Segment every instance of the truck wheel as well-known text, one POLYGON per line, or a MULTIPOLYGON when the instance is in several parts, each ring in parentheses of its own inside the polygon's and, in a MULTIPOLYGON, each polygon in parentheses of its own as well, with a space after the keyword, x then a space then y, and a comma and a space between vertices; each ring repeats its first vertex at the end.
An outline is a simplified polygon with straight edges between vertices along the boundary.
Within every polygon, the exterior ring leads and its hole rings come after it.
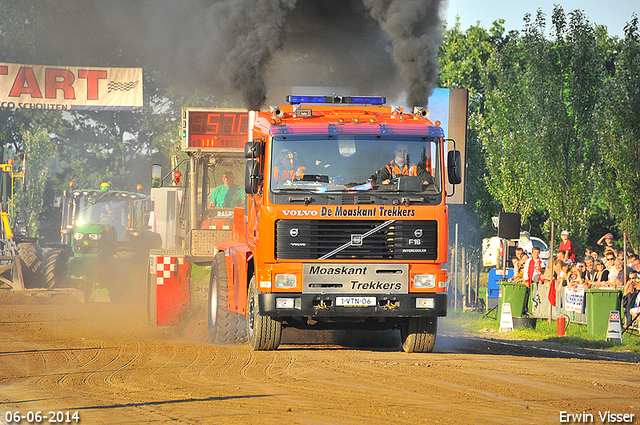
POLYGON ((409 318, 404 320, 401 327, 401 338, 403 351, 411 353, 413 352, 426 353, 431 352, 435 345, 437 329, 437 317, 420 317, 418 318, 409 318))
POLYGON ((69 255, 66 251, 58 249, 50 249, 45 257, 44 276, 44 284, 45 288, 61 287, 66 286, 66 266, 69 255))
POLYGON ((42 254, 42 250, 38 244, 26 242, 16 244, 21 263, 25 288, 41 288, 44 284, 44 279, 42 254))
POLYGON ((247 342, 247 330, 246 319, 241 315, 227 309, 227 301, 228 287, 227 272, 224 252, 219 252, 214 258, 211 269, 209 287, 208 320, 209 338, 211 343, 218 344, 237 344, 247 342))
POLYGON ((249 290, 247 300, 247 315, 249 342, 251 349, 255 351, 264 351, 277 349, 281 340, 282 326, 282 322, 271 317, 262 315, 259 310, 258 293, 255 283, 255 278, 253 276, 249 285, 249 290))

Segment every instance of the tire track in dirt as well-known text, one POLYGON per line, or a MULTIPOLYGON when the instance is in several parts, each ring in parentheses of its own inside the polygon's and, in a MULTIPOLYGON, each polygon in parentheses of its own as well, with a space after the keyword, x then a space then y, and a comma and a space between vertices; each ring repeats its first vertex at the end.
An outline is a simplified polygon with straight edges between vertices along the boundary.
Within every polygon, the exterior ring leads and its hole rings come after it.
MULTIPOLYGON (((202 351, 203 351, 202 347, 196 347, 196 353, 194 353, 193 359, 186 364, 177 374, 178 379, 183 382, 194 385, 200 385, 200 383, 197 379, 195 380, 189 378, 184 376, 190 373, 192 369, 197 369, 197 365, 201 360, 203 355, 202 351)), ((200 371, 202 368, 200 366, 200 371)))
POLYGON ((51 361, 49 356, 47 352, 42 351, 38 351, 38 355, 41 357, 42 361, 43 370, 42 375, 35 383, 37 387, 43 388, 42 382, 51 372, 51 361))
POLYGON ((290 351, 289 354, 288 360, 286 364, 283 369, 284 373, 289 376, 294 378, 298 378, 292 372, 294 364, 296 363, 297 359, 296 354, 292 351, 290 351))
POLYGON ((74 350, 70 351, 61 351, 61 353, 65 359, 66 363, 57 369, 67 368, 66 372, 62 373, 57 373, 59 376, 55 384, 57 387, 61 387, 65 386, 66 381, 77 368, 77 356, 73 356, 74 350))
POLYGON ((172 345, 171 349, 171 353, 168 359, 150 373, 149 377, 149 381, 153 383, 155 388, 155 386, 165 385, 158 380, 157 376, 160 376, 161 371, 163 374, 165 369, 173 362, 177 355, 176 347, 172 345))
POLYGON ((57 372, 68 362, 68 358, 65 354, 65 350, 40 350, 38 352, 43 359, 44 371, 40 377, 36 380, 35 385, 40 388, 46 390, 50 390, 60 386, 60 381, 64 375, 64 373, 57 372), (60 361, 57 357, 61 357, 65 360, 60 361))
POLYGON ((249 353, 248 359, 245 361, 244 365, 240 368, 239 373, 239 375, 245 379, 249 379, 247 375, 247 373, 248 369, 252 367, 252 366, 255 362, 256 358, 256 356, 255 352, 251 350, 249 353))
POLYGON ((208 370, 212 368, 216 363, 216 361, 219 357, 219 350, 214 345, 210 351, 213 355, 207 362, 207 364, 202 367, 198 373, 198 377, 201 381, 206 382, 211 382, 211 380, 206 377, 208 370))
MULTIPOLYGON (((117 383, 113 380, 116 376, 127 368, 135 364, 136 361, 140 358, 142 351, 142 344, 138 340, 133 342, 134 347, 132 355, 128 356, 129 358, 120 366, 115 369, 104 377, 105 383, 109 386, 123 386, 119 383, 117 383)), ((122 352, 124 353, 126 350, 126 346, 122 352)))
POLYGON ((94 370, 88 373, 83 380, 87 387, 97 389, 100 385, 94 382, 100 374, 106 375, 100 380, 100 383, 106 383, 105 378, 111 371, 107 368, 114 367, 122 356, 125 350, 126 342, 120 341, 117 348, 108 348, 101 350, 101 354, 100 358, 105 357, 105 362, 101 364, 94 370), (109 356, 109 352, 116 350, 113 356, 109 356))
POLYGON ((235 349, 227 347, 220 346, 222 353, 226 358, 224 362, 217 371, 217 377, 222 379, 227 375, 227 371, 231 369, 234 365, 238 357, 235 349))
POLYGON ((265 367, 264 373, 267 378, 274 378, 273 373, 272 371, 275 366, 277 362, 277 356, 276 352, 272 352, 268 363, 265 367))

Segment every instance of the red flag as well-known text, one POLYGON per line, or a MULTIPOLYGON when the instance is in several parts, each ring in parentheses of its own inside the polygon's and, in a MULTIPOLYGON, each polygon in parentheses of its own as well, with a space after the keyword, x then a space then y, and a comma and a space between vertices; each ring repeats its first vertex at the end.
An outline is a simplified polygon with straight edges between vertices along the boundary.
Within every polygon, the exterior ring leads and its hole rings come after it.
POLYGON ((550 283, 548 298, 552 306, 556 306, 556 292, 555 285, 556 279, 552 279, 550 283))

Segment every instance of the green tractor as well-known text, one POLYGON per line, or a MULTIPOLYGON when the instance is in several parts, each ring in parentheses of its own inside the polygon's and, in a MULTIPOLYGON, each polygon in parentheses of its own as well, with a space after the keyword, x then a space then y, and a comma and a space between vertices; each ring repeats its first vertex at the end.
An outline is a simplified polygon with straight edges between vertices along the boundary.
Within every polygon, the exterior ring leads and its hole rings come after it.
POLYGON ((145 271, 139 266, 144 263, 150 249, 161 248, 161 238, 159 234, 149 231, 147 226, 151 205, 149 196, 140 193, 111 190, 104 182, 99 190, 72 190, 65 194, 62 209, 61 243, 69 248, 49 254, 45 269, 45 278, 66 279, 65 286, 70 285, 84 290, 92 301, 109 301, 113 298, 126 300, 133 296, 141 296, 144 292, 144 287, 136 288, 135 283, 143 280, 136 278, 145 271), (66 272, 64 277, 59 275, 60 264, 66 262, 66 272))

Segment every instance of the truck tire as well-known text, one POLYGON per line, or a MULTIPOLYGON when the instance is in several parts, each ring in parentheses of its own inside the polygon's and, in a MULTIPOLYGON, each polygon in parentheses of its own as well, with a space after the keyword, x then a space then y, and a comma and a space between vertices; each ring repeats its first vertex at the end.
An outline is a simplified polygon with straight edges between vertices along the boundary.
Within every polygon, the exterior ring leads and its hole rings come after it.
POLYGON ((405 352, 428 353, 432 351, 435 345, 437 329, 437 317, 421 317, 417 318, 409 318, 404 320, 401 327, 401 335, 402 347, 405 352))
POLYGON ((38 244, 27 242, 17 243, 17 249, 21 264, 24 283, 25 288, 42 288, 44 285, 44 280, 42 250, 38 244))
POLYGON ((56 287, 62 287, 66 286, 66 267, 69 255, 69 253, 64 250, 52 248, 48 250, 45 256, 44 275, 44 287, 48 289, 56 287))
POLYGON ((271 317, 262 315, 259 309, 258 296, 258 292, 255 283, 255 278, 253 276, 249 285, 249 290, 247 300, 247 315, 249 343, 252 350, 257 351, 265 351, 277 349, 281 341, 282 327, 282 322, 271 317))
POLYGON ((247 342, 247 325, 245 317, 237 313, 227 309, 227 301, 228 287, 227 272, 224 252, 219 252, 214 258, 211 269, 209 287, 208 320, 209 338, 211 343, 218 344, 238 344, 247 342))

